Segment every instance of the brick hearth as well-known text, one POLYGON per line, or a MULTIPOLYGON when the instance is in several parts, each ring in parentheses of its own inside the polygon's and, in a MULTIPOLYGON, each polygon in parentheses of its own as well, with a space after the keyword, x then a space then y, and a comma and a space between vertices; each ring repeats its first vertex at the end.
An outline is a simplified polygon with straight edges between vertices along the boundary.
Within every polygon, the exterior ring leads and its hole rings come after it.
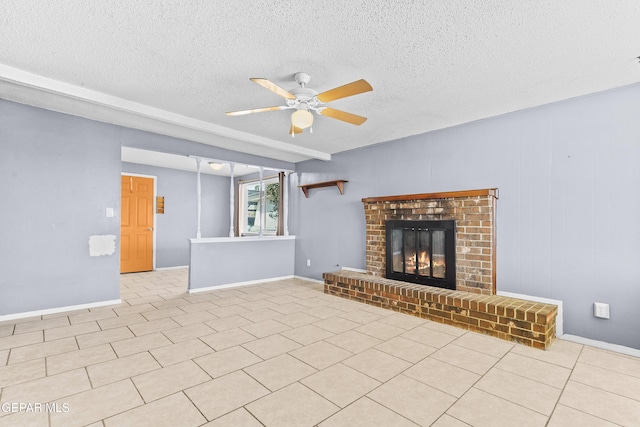
POLYGON ((494 336, 505 340, 514 341, 536 348, 546 349, 555 336, 557 306, 506 297, 450 290, 392 280, 350 271, 324 273, 324 292, 330 294, 438 322, 494 336))

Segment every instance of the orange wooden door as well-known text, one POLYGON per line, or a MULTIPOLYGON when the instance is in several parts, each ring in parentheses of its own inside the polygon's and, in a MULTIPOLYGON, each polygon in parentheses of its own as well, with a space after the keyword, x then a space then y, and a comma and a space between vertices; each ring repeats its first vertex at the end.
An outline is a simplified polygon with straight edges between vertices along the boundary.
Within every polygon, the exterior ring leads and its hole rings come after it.
POLYGON ((154 183, 153 179, 133 176, 122 176, 121 209, 121 246, 120 250, 121 262, 121 273, 148 271, 153 270, 153 209, 154 183))

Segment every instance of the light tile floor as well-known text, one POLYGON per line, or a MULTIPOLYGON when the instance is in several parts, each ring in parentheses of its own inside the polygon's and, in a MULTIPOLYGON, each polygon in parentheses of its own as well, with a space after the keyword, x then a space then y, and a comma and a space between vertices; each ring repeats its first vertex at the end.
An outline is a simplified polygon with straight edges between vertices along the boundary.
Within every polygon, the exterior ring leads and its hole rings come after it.
POLYGON ((321 284, 294 279, 196 294, 186 294, 186 269, 124 275, 120 278, 122 305, 75 311, 0 323, 0 426, 297 426, 537 426, 640 426, 640 359, 559 340, 547 352, 323 294, 321 284), (48 411, 35 405, 52 403, 48 411), (20 404, 32 405, 18 412, 20 404))

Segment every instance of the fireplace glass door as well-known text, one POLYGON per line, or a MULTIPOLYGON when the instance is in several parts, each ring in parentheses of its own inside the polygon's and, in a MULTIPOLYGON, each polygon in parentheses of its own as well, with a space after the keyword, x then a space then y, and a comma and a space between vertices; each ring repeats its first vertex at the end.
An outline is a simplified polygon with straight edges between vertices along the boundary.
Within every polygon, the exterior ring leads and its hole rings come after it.
POLYGON ((387 221, 387 277, 394 279, 453 289, 455 289, 455 221, 447 220, 445 221, 387 221))

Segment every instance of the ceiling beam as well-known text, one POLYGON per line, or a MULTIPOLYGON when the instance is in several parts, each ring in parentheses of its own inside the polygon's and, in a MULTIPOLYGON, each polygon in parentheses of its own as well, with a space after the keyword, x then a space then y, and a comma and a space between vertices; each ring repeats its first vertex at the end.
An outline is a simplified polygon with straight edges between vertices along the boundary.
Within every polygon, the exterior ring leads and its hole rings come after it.
MULTIPOLYGON (((86 102, 117 112, 143 117, 180 127, 249 143, 288 153, 299 155, 311 159, 317 159, 327 161, 331 160, 331 154, 283 142, 214 124, 209 122, 178 114, 125 99, 45 77, 2 64, 0 64, 0 80, 22 87, 47 93, 64 99, 63 105, 67 105, 70 101, 79 103, 86 102)), ((110 122, 100 117, 92 117, 84 116, 99 121, 110 122)))

